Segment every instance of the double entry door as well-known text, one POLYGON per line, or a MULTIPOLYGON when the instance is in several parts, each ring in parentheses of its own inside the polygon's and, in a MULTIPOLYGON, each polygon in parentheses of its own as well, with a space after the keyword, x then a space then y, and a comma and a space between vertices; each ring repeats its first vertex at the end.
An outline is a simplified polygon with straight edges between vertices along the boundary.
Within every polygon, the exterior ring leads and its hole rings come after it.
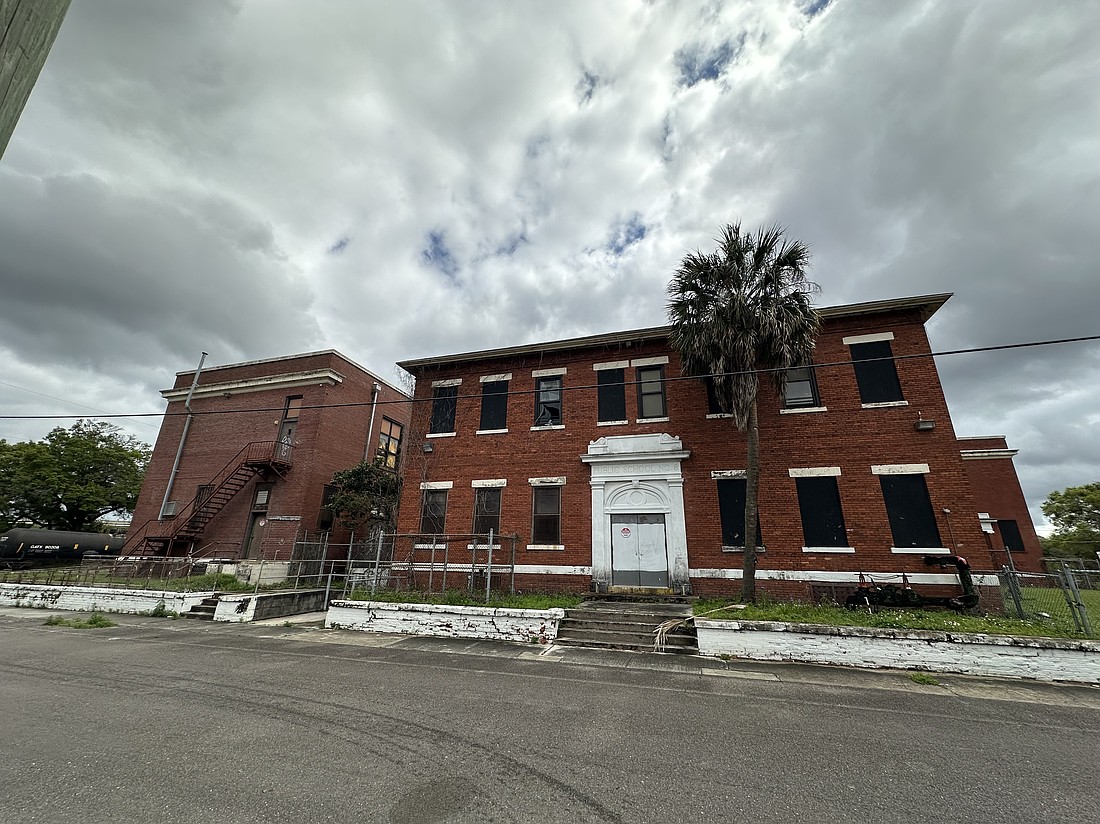
POLYGON ((668 562, 665 535, 665 516, 661 514, 611 514, 612 571, 612 586, 668 588, 669 584, 668 562))

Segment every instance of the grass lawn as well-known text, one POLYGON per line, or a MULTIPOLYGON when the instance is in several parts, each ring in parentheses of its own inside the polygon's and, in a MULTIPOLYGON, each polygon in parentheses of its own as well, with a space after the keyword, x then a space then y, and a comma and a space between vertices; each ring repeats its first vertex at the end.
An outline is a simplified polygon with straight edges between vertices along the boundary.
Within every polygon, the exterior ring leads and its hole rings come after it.
MULTIPOLYGON (((774 602, 765 602, 743 608, 730 607, 735 603, 727 599, 701 599, 694 604, 695 616, 722 620, 773 621, 827 625, 929 630, 1037 637, 1065 637, 1069 638, 1100 637, 1100 620, 1093 620, 1093 634, 1086 636, 1077 632, 1063 599, 1061 611, 1046 618, 1036 615, 1027 620, 998 615, 962 615, 948 610, 883 609, 873 612, 863 609, 851 609, 835 606, 774 602)), ((1092 592, 1093 602, 1100 606, 1100 593, 1092 592)), ((1043 596, 1042 604, 1049 604, 1053 600, 1043 596)))

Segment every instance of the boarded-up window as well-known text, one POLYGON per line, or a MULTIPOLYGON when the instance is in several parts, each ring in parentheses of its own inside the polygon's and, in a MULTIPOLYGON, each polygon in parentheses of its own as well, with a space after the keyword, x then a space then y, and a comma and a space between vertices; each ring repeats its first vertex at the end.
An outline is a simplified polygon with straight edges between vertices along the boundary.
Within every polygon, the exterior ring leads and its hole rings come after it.
POLYGON ((420 526, 420 532, 424 535, 432 536, 445 534, 445 524, 448 490, 423 490, 420 526))
POLYGON ((458 387, 454 386, 433 387, 431 416, 429 430, 430 434, 440 434, 453 433, 455 429, 455 421, 458 387))
MULTIPOLYGON (((745 508, 747 481, 742 478, 717 479, 717 486, 722 535, 722 545, 728 547, 745 547, 744 535, 745 508)), ((757 515, 756 543, 759 548, 763 545, 760 529, 759 515, 757 515)))
POLYGON ((482 384, 482 400, 480 426, 480 430, 502 430, 507 428, 507 405, 509 381, 503 380, 499 381, 487 381, 482 384))
POLYGON ((880 475, 879 478, 892 532, 894 546, 900 548, 940 548, 942 544, 924 474, 900 474, 896 475, 880 475))
POLYGON ((823 477, 799 477, 795 479, 805 543, 805 547, 845 547, 849 545, 842 512, 837 479, 833 475, 823 477))
POLYGON ((478 535, 488 535, 491 531, 494 536, 499 536, 502 490, 498 487, 492 488, 475 488, 475 496, 473 526, 473 532, 478 535))
POLYGON ((598 422, 626 421, 625 380, 624 368, 600 370, 597 372, 598 394, 598 422))
POLYGON ((1010 551, 1017 552, 1021 552, 1025 551, 1022 535, 1016 520, 998 520, 997 525, 1005 548, 1010 551))
POLYGON ((890 341, 876 341, 850 345, 850 349, 861 400, 862 403, 880 403, 900 401, 904 399, 902 394, 890 341))

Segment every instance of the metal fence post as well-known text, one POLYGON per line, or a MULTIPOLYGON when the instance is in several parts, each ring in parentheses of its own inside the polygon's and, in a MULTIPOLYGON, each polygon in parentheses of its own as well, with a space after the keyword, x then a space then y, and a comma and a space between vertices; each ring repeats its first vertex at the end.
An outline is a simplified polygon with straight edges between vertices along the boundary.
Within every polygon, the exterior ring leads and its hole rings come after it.
POLYGON ((377 589, 380 571, 380 562, 384 532, 380 528, 378 536, 373 576, 371 587, 371 593, 372 597, 376 593, 377 589))
POLYGON ((1018 617, 1022 619, 1026 617, 1023 607, 1022 600, 1022 595, 1020 591, 1018 579, 1015 570, 1006 565, 1002 567, 1001 575, 1007 589, 1012 600, 1018 617))
POLYGON ((259 566, 255 585, 254 590, 254 597, 258 596, 258 591, 262 577, 262 573, 264 562, 261 558, 259 566))
POLYGON ((471 545, 470 543, 471 553, 470 572, 467 584, 467 592, 473 592, 474 584, 476 565, 476 553, 478 545, 477 536, 473 535, 471 545))
POLYGON ((1075 607, 1075 609, 1080 627, 1085 634, 1092 634, 1091 624, 1086 607, 1082 599, 1072 571, 1064 561, 1063 564, 1063 573, 1066 579, 1073 602, 1070 607, 1075 607))
POLYGON ((491 584, 494 530, 490 529, 488 536, 486 575, 486 583, 485 602, 488 603, 490 598, 491 584))
POLYGON ((446 593, 446 584, 449 560, 449 541, 444 544, 444 552, 443 569, 441 587, 441 592, 446 593))

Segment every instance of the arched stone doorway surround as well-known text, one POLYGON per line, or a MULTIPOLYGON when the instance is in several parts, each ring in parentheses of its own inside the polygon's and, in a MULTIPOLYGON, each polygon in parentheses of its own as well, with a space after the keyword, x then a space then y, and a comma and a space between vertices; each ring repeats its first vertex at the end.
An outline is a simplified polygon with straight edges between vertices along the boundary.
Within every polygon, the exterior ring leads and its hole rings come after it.
POLYGON ((592 524, 592 573, 597 590, 604 591, 613 586, 612 551, 612 520, 615 515, 620 522, 624 516, 661 515, 664 521, 664 536, 667 554, 667 579, 672 589, 686 593, 689 586, 686 530, 681 462, 691 454, 683 448, 681 440, 666 433, 604 437, 590 443, 588 450, 580 459, 591 466, 592 524))

